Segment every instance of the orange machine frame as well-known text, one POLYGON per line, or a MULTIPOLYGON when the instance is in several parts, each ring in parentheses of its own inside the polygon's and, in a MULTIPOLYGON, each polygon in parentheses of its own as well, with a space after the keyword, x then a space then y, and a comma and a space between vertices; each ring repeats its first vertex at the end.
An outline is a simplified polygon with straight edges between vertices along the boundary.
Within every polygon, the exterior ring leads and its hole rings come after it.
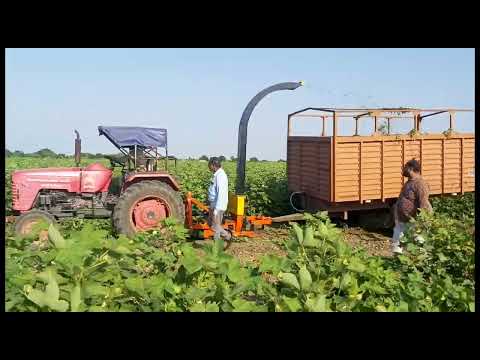
MULTIPOLYGON (((255 232, 251 230, 244 230, 244 225, 250 225, 250 227, 259 227, 272 224, 272 218, 263 216, 249 216, 229 214, 229 218, 224 220, 223 227, 231 232, 234 237, 255 237, 255 232)), ((198 200, 192 197, 192 193, 188 192, 186 197, 185 204, 186 226, 192 231, 202 231, 203 235, 200 236, 205 239, 213 237, 214 232, 206 221, 199 223, 193 223, 193 207, 194 205, 205 213, 209 213, 209 207, 198 200)))

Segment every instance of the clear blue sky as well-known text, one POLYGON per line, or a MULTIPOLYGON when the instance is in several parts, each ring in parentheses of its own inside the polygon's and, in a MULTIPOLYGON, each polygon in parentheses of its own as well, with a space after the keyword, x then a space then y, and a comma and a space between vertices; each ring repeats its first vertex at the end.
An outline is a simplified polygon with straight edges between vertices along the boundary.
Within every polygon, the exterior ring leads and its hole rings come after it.
MULTIPOLYGON (((306 86, 296 90, 273 93, 263 100, 254 111, 250 120, 248 135, 247 156, 273 160, 286 157, 287 114, 308 106, 355 107, 443 107, 474 108, 474 49, 6 49, 6 145, 9 150, 36 151, 47 146, 58 153, 73 153, 75 127, 81 133, 83 151, 113 153, 117 150, 103 137, 98 136, 97 125, 167 127, 169 134, 169 152, 180 157, 208 155, 236 156, 238 124, 246 104, 258 91, 277 82, 305 80, 306 86)), ((319 121, 300 120, 293 129, 298 134, 313 134, 320 129, 319 121)), ((456 126, 458 131, 474 131, 474 113, 460 116, 456 126)), ((448 126, 448 120, 430 121, 425 119, 425 131, 444 131, 448 126)), ((393 125, 395 129, 408 131, 412 122, 393 125)), ((352 130, 350 124, 343 124, 339 130, 343 135, 352 130)), ((367 134, 367 123, 360 131, 367 134)))

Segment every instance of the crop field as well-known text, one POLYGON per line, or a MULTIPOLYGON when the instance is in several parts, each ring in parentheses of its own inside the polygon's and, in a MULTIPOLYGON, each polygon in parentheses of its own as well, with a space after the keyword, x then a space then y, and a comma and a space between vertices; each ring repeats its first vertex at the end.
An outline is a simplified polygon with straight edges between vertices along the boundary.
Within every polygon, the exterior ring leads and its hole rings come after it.
MULTIPOLYGON (((164 312, 252 312, 407 312, 470 312, 475 310, 475 204, 474 193, 450 198, 431 198, 434 214, 421 213, 410 225, 404 239, 405 254, 392 256, 387 249, 390 233, 370 231, 357 224, 335 223, 323 213, 305 215, 307 221, 266 228, 254 239, 239 239, 225 249, 222 240, 199 247, 190 239, 184 226, 171 219, 164 220, 162 228, 139 234, 133 239, 114 235, 109 220, 68 219, 53 227, 41 223, 28 237, 15 238, 12 223, 6 223, 5 234, 6 267, 5 288, 6 297, 5 310, 11 312, 25 311, 164 312), (421 244, 415 241, 415 235, 421 235, 425 241, 421 244)), ((291 213, 288 198, 285 162, 247 162, 247 213, 275 216, 291 213)), ((195 160, 179 160, 176 168, 171 161, 168 169, 180 181, 182 192, 191 191, 195 197, 204 202, 210 177, 206 162, 195 160)), ((72 158, 7 157, 5 177, 6 215, 11 213, 11 172, 16 169, 74 165, 72 158)), ((229 178, 230 191, 234 189, 236 162, 225 161, 223 166, 229 178)), ((108 166, 107 159, 83 159, 81 166, 98 161, 108 166)))

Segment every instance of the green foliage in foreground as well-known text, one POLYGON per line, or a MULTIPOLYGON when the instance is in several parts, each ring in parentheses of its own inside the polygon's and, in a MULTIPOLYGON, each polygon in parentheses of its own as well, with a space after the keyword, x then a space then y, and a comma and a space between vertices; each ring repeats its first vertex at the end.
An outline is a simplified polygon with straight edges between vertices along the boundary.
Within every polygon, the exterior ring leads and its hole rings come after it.
POLYGON ((284 245, 288 252, 288 257, 265 256, 259 266, 251 265, 242 266, 237 259, 225 253, 221 241, 206 246, 202 254, 187 241, 185 228, 167 219, 163 229, 139 235, 133 240, 112 237, 106 229, 110 225, 104 221, 83 224, 79 221, 72 221, 59 231, 53 226, 48 227, 48 238, 42 236, 42 225, 29 238, 21 239, 8 236, 6 247, 6 311, 222 311, 226 312, 275 311, 474 311, 474 251, 473 222, 461 223, 445 216, 422 213, 406 234, 407 254, 392 258, 381 258, 367 255, 363 250, 352 248, 344 242, 340 231, 325 214, 309 215, 306 226, 292 225, 291 235, 284 245), (419 233, 426 240, 422 245, 416 244, 414 239, 419 233))
POLYGON ((452 218, 460 220, 467 218, 474 218, 475 214, 475 193, 466 193, 462 196, 457 196, 435 197, 431 199, 432 206, 435 212, 445 214, 452 218))

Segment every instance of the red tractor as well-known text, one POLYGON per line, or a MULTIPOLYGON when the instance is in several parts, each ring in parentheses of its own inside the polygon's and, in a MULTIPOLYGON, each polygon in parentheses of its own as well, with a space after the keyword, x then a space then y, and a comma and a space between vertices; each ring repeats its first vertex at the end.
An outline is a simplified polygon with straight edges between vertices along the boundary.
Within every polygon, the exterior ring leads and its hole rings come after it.
POLYGON ((93 163, 83 168, 79 167, 81 150, 81 140, 76 130, 75 155, 76 168, 44 168, 15 171, 12 175, 12 187, 13 209, 19 215, 15 224, 16 234, 23 235, 31 231, 32 225, 42 220, 52 223, 58 219, 71 217, 112 218, 114 228, 116 232, 131 237, 138 231, 147 230, 158 226, 159 222, 167 217, 176 217, 180 222, 185 222, 185 207, 176 181, 168 172, 168 160, 167 133, 166 129, 135 127, 110 127, 98 126, 99 135, 103 135, 123 154, 119 157, 106 155, 111 164, 110 169, 99 163, 93 163), (116 191, 112 185, 112 174, 115 166, 120 166, 122 170, 121 184, 116 191), (166 160, 164 170, 158 170, 158 163, 162 158, 166 160), (158 148, 165 148, 165 156, 161 156, 158 148))
MULTIPOLYGON (((51 223, 61 218, 76 217, 112 217, 115 232, 131 237, 137 232, 156 228, 165 217, 173 217, 184 223, 193 232, 201 232, 197 235, 203 238, 211 237, 214 233, 207 221, 193 223, 193 206, 198 207, 206 216, 210 208, 193 198, 188 192, 184 203, 179 192, 179 186, 175 180, 168 172, 168 160, 167 133, 166 129, 135 127, 107 127, 99 126, 99 135, 103 135, 124 155, 119 158, 114 156, 106 156, 111 162, 110 170, 97 162, 84 168, 79 168, 81 143, 78 132, 75 144, 76 168, 54 168, 34 169, 15 171, 12 175, 12 187, 13 209, 19 215, 14 228, 19 235, 27 234, 32 229, 32 225, 43 219, 51 223), (120 190, 115 191, 111 183, 114 166, 122 166, 120 190), (158 164, 162 157, 159 152, 159 148, 165 148, 165 170, 157 170, 158 164)), ((303 82, 286 82, 273 85, 263 90, 253 97, 243 112, 239 127, 236 194, 229 194, 229 205, 223 227, 235 236, 254 236, 253 228, 260 228, 275 221, 289 221, 290 217, 273 218, 261 216, 245 216, 245 180, 247 129, 251 113, 260 100, 272 92, 283 90, 294 90, 303 85, 303 82)))

